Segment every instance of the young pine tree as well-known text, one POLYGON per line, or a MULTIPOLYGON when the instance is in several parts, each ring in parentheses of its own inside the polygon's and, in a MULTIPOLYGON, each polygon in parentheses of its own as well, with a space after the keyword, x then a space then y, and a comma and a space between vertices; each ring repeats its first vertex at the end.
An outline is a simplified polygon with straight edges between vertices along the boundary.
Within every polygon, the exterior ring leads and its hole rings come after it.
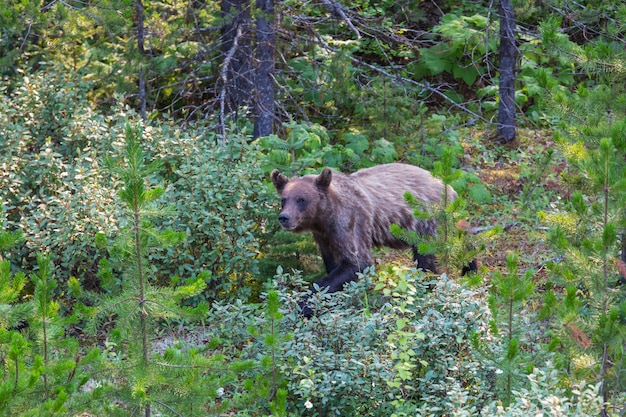
POLYGON ((559 294, 551 291, 546 296, 555 307, 557 322, 556 340, 569 349, 564 366, 572 369, 572 378, 594 378, 601 382, 604 399, 612 402, 613 408, 624 410, 617 399, 626 388, 624 354, 626 350, 626 288, 623 274, 626 270, 622 255, 626 226, 626 119, 610 127, 609 135, 586 147, 572 146, 578 152, 570 152, 570 162, 574 164, 585 184, 585 192, 577 191, 572 195, 567 216, 550 218, 554 224, 551 234, 551 243, 562 256, 562 261, 550 265, 555 287, 563 287, 562 302, 558 304, 559 294))
MULTIPOLYGON (((490 321, 490 329, 493 335, 499 338, 502 344, 502 352, 500 356, 489 356, 499 371, 496 377, 501 401, 507 406, 513 399, 513 393, 526 381, 523 377, 532 371, 531 344, 528 323, 523 322, 525 315, 520 313, 526 306, 535 289, 532 280, 535 271, 528 269, 523 274, 518 271, 519 260, 517 255, 509 254, 506 260, 506 266, 507 270, 504 274, 497 271, 493 274, 488 302, 492 317, 490 321)), ((477 346, 479 350, 488 351, 490 346, 477 346)))
MULTIPOLYGON (((89 378, 88 370, 98 361, 100 355, 98 349, 85 349, 80 346, 77 339, 67 335, 69 318, 63 317, 59 312, 60 304, 55 298, 57 282, 53 276, 53 266, 50 255, 37 254, 38 271, 29 276, 34 292, 30 301, 21 301, 22 292, 28 281, 24 273, 11 274, 9 261, 0 259, 0 359, 4 368, 0 377, 0 415, 26 415, 51 416, 66 413, 85 402, 89 394, 82 388, 89 378)), ((4 251, 19 240, 19 234, 0 232, 0 250, 4 251)))
MULTIPOLYGON (((118 195, 126 210, 125 224, 110 249, 117 266, 124 273, 117 280, 120 284, 117 289, 106 294, 92 307, 81 308, 89 317, 89 330, 95 333, 107 331, 101 325, 105 319, 115 325, 107 334, 109 348, 123 362, 107 361, 103 375, 109 375, 97 381, 103 392, 110 396, 106 401, 110 404, 112 398, 117 398, 117 405, 107 405, 109 413, 122 415, 129 409, 141 409, 144 416, 149 417, 166 410, 177 415, 202 415, 203 407, 219 384, 219 377, 206 371, 217 367, 218 359, 201 355, 194 349, 183 351, 173 347, 160 354, 153 348, 159 321, 183 317, 189 319, 204 317, 208 306, 201 304, 195 308, 183 307, 183 300, 199 294, 206 286, 201 277, 184 285, 177 286, 178 280, 173 276, 170 286, 157 286, 152 277, 152 271, 159 267, 148 262, 149 251, 178 243, 185 235, 171 230, 157 230, 155 219, 173 213, 169 208, 160 206, 158 202, 164 191, 162 187, 150 185, 149 181, 162 165, 158 162, 147 162, 141 146, 142 129, 129 126, 126 129, 126 145, 123 159, 106 161, 110 171, 121 180, 122 187, 118 195)), ((107 268, 107 275, 114 269, 107 268)))

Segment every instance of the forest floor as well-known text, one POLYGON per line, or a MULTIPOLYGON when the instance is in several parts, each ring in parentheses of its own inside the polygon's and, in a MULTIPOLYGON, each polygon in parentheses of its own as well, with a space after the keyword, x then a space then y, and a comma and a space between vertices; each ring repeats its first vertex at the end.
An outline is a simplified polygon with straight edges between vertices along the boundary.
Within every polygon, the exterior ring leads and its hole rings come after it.
POLYGON ((556 257, 548 243, 549 224, 542 220, 543 214, 558 211, 562 206, 562 201, 569 198, 571 192, 562 174, 568 168, 565 160, 560 154, 550 131, 527 131, 519 129, 517 140, 509 144, 502 144, 480 132, 474 132, 466 145, 469 152, 468 165, 462 169, 473 170, 493 196, 491 204, 476 206, 470 205, 470 221, 478 227, 500 226, 504 231, 495 235, 481 259, 481 264, 489 270, 504 270, 508 253, 519 253, 521 271, 530 267, 540 276, 545 270, 545 263, 556 257))

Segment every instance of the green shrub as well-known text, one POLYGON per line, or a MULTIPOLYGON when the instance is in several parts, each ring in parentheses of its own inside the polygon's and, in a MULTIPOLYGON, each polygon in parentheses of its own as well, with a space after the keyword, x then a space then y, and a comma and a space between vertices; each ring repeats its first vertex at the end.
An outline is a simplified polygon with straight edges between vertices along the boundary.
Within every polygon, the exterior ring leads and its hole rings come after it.
MULTIPOLYGON (((443 276, 437 281, 433 291, 428 291, 424 275, 414 270, 364 274, 358 282, 351 283, 345 291, 331 294, 317 293, 310 301, 317 314, 307 321, 297 314, 298 303, 304 292, 280 289, 284 309, 283 332, 291 334, 291 339, 284 343, 282 371, 288 385, 290 408, 320 416, 347 415, 389 416, 395 413, 411 413, 419 408, 423 402, 439 404, 452 383, 456 381, 468 390, 472 403, 483 404, 490 399, 494 369, 481 363, 472 351, 471 335, 478 333, 487 337, 489 314, 480 293, 462 287, 443 276), (370 289, 372 279, 379 282, 373 296, 370 289)), ((275 284, 282 287, 301 283, 300 277, 279 273, 275 284)))
POLYGON ((107 124, 102 115, 94 113, 86 103, 84 86, 74 80, 71 74, 63 75, 51 72, 36 74, 17 80, 9 92, 8 82, 1 87, 0 102, 0 123, 3 127, 0 137, 4 151, 0 157, 0 199, 2 203, 2 215, 6 220, 6 229, 23 231, 24 242, 6 253, 13 265, 27 271, 35 270, 37 252, 50 253, 59 270, 58 280, 65 283, 72 274, 94 283, 98 257, 103 254, 90 244, 90 239, 99 229, 113 227, 116 208, 112 202, 113 184, 108 176, 101 173, 99 158, 111 151, 107 124))
MULTIPOLYGON (((471 289, 450 280, 444 275, 428 283, 425 275, 412 269, 389 269, 379 273, 367 272, 341 292, 328 294, 323 291, 312 296, 310 302, 317 315, 305 320, 297 313, 299 301, 306 292, 299 274, 284 274, 280 269, 274 284, 280 293, 283 318, 281 325, 281 351, 278 363, 288 390, 287 410, 296 415, 438 416, 521 415, 529 410, 548 411, 557 416, 560 409, 567 412, 561 415, 593 415, 601 410, 602 401, 598 386, 576 385, 567 390, 560 387, 562 380, 550 362, 535 367, 528 377, 528 382, 512 392, 509 406, 504 407, 497 395, 496 383, 500 373, 493 360, 474 348, 477 338, 482 346, 490 346, 492 355, 505 355, 507 337, 491 334, 492 314, 487 306, 485 291, 471 289), (377 283, 373 292, 372 281, 377 283)), ((250 344, 248 355, 259 351, 259 344, 250 344)))
MULTIPOLYGON (((100 231, 110 239, 116 236, 122 208, 115 196, 119 183, 103 170, 102 161, 106 156, 119 156, 123 151, 124 126, 138 118, 134 113, 120 106, 111 110, 115 116, 107 117, 90 109, 84 88, 73 88, 80 84, 76 75, 51 72, 16 80, 10 91, 5 84, 0 95, 0 122, 3 126, 0 139, 6 150, 0 157, 0 198, 7 231, 20 230, 24 237, 23 243, 9 250, 6 256, 14 266, 26 271, 35 270, 37 252, 50 253, 58 268, 57 280, 64 284, 73 275, 88 289, 100 288, 102 275, 98 275, 101 261, 111 255, 93 242, 100 231), (38 94, 49 86, 56 86, 49 93, 38 94), (47 116, 57 121, 52 129, 47 116), (75 92, 65 95, 64 88, 75 92)), ((264 236, 269 197, 263 184, 264 174, 255 161, 256 147, 247 145, 245 136, 231 135, 227 144, 218 146, 202 125, 183 130, 167 120, 145 127, 143 140, 148 156, 163 159, 164 168, 148 177, 151 184, 169 183, 162 201, 174 204, 177 212, 163 224, 186 234, 187 238, 181 247, 161 249, 151 254, 151 260, 166 267, 150 272, 157 281, 177 275, 194 278, 201 273, 208 279, 207 298, 248 296, 259 288, 256 279, 260 237, 264 236)))
POLYGON ((261 240, 267 237, 268 228, 267 221, 274 195, 270 193, 263 182, 267 177, 256 160, 257 146, 247 144, 245 136, 231 135, 227 144, 217 146, 212 138, 200 130, 187 132, 177 131, 161 125, 159 129, 152 129, 147 143, 152 152, 162 158, 169 169, 158 181, 166 179, 169 184, 163 198, 177 212, 164 225, 186 233, 186 238, 180 245, 154 255, 172 267, 162 272, 166 275, 195 276, 205 270, 208 288, 203 297, 209 301, 224 297, 248 299, 251 295, 258 296, 259 284, 265 280, 259 276, 258 262, 261 252, 261 240))
POLYGON ((452 14, 446 14, 441 18, 441 23, 434 27, 433 31, 441 36, 442 41, 428 48, 420 49, 420 60, 414 64, 411 69, 416 77, 433 76, 443 73, 451 73, 455 79, 464 81, 468 86, 472 86, 478 78, 482 76, 486 69, 477 61, 476 56, 482 57, 497 50, 497 36, 489 36, 496 30, 487 17, 477 14, 470 16, 459 16, 452 14))
MULTIPOLYGON (((585 417, 598 415, 603 406, 602 396, 600 394, 600 384, 588 385, 584 381, 577 385, 569 392, 562 388, 559 372, 553 369, 553 363, 547 362, 543 369, 537 368, 528 377, 529 387, 515 392, 514 402, 504 408, 501 403, 494 401, 481 411, 480 415, 487 417, 518 417, 545 415, 552 416, 585 417)), ((458 407, 458 411, 453 415, 460 416, 476 416, 475 410, 464 407, 458 407)))

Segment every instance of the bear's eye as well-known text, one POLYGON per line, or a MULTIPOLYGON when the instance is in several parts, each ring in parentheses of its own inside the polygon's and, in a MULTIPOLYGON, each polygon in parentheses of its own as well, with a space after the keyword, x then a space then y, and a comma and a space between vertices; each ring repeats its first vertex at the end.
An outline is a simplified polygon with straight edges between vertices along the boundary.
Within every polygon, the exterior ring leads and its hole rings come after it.
POLYGON ((303 198, 301 197, 296 199, 297 204, 301 205, 306 203, 306 200, 303 198))
POLYGON ((286 199, 282 198, 284 199, 281 199, 281 206, 284 207, 286 202, 286 199))

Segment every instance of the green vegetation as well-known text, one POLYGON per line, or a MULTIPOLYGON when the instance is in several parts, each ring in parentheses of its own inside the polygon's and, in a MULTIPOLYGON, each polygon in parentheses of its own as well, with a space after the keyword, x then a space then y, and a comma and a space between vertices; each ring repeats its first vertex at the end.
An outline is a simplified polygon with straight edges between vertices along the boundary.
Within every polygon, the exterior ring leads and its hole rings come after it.
POLYGON ((108 0, 90 2, 9 0, 0 15, 0 415, 23 416, 417 416, 623 415, 626 411, 626 57, 626 6, 619 1, 515 2, 519 58, 515 96, 518 129, 516 142, 504 144, 494 139, 499 79, 497 10, 476 2, 422 1, 285 2, 275 3, 274 135, 252 137, 258 111, 259 21, 270 17, 263 2, 227 2, 108 0), (396 160, 422 166, 455 188, 460 198, 443 210, 428 213, 408 196, 417 216, 437 216, 439 235, 429 240, 395 228, 394 233, 438 256, 444 275, 427 274, 412 267, 409 256, 385 250, 375 252, 376 263, 341 293, 316 293, 309 298, 318 314, 306 320, 298 314, 298 303, 323 269, 311 236, 281 232, 276 218, 278 203, 267 174, 275 167, 291 175, 315 172, 328 165, 348 172, 396 160), (481 264, 477 274, 460 278, 459 269, 475 256, 481 264))

